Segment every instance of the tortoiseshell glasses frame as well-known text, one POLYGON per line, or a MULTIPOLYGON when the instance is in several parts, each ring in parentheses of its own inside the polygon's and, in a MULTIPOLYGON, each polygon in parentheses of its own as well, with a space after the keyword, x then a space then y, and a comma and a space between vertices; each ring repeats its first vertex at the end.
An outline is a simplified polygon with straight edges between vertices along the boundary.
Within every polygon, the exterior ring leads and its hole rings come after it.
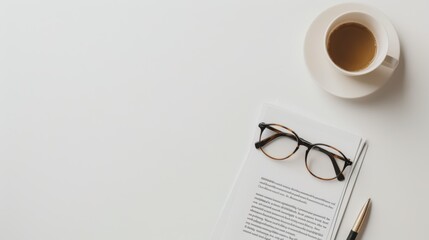
POLYGON ((282 125, 274 123, 267 124, 262 121, 259 125, 260 131, 259 141, 255 143, 255 147, 260 150, 268 157, 274 160, 284 160, 290 157, 295 153, 296 153, 300 146, 308 147, 305 154, 305 163, 306 167, 310 174, 319 179, 324 180, 331 180, 336 179, 339 181, 343 181, 345 178, 343 172, 347 167, 352 165, 352 161, 351 161, 340 151, 336 148, 327 144, 319 143, 314 144, 304 139, 299 137, 294 131, 282 125), (326 178, 317 175, 311 170, 308 162, 308 158, 310 150, 315 150, 328 156, 331 162, 335 172, 336 176, 326 178), (276 157, 269 154, 263 147, 281 137, 285 137, 296 141, 296 146, 292 152, 288 155, 283 157, 276 157), (272 135, 263 139, 263 132, 267 129, 271 130, 273 133, 272 135), (344 165, 341 168, 337 162, 341 160, 344 165))

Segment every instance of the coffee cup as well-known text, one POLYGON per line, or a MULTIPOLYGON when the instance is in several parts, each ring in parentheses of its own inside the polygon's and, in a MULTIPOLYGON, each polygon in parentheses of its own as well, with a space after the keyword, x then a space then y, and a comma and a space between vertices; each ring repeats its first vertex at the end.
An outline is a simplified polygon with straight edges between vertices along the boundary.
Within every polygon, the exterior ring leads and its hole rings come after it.
POLYGON ((385 27, 375 18, 367 13, 354 11, 344 13, 332 20, 325 32, 325 50, 327 57, 335 69, 346 75, 353 76, 358 76, 367 74, 382 66, 394 69, 398 65, 398 60, 388 55, 389 38, 385 27))

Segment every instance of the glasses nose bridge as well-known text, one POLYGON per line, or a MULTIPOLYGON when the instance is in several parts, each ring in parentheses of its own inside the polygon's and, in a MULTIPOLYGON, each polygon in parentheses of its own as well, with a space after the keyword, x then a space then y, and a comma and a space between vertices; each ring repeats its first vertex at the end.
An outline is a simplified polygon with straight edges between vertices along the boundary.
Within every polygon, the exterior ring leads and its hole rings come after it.
POLYGON ((298 141, 299 145, 302 145, 308 148, 306 149, 309 150, 313 144, 310 142, 302 138, 298 138, 298 141))

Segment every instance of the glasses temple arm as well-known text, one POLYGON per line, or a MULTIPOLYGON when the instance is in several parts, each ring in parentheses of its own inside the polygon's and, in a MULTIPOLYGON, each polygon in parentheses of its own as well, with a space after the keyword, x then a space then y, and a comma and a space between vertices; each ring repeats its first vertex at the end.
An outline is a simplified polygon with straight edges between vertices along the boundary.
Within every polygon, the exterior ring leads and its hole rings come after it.
POLYGON ((287 137, 292 139, 296 141, 296 139, 295 135, 286 133, 279 131, 277 131, 277 133, 271 136, 261 140, 255 143, 255 147, 258 149, 273 141, 274 140, 279 137, 287 137))

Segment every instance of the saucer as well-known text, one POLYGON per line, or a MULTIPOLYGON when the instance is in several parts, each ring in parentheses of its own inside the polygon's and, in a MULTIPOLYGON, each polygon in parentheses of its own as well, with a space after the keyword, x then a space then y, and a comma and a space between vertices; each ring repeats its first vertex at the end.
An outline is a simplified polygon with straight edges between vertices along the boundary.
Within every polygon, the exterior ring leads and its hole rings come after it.
POLYGON ((388 54, 396 59, 400 60, 400 45, 398 36, 393 26, 385 15, 378 10, 363 4, 351 3, 346 3, 333 6, 320 14, 312 23, 307 32, 304 44, 304 55, 307 66, 313 78, 323 89, 332 94, 339 97, 352 99, 366 96, 374 92, 380 88, 389 80, 395 69, 382 66, 368 74, 360 76, 347 76, 342 74, 332 66, 325 53, 324 38, 325 31, 333 19, 343 13, 351 11, 357 11, 366 13, 373 16, 386 28, 389 41, 388 54))

